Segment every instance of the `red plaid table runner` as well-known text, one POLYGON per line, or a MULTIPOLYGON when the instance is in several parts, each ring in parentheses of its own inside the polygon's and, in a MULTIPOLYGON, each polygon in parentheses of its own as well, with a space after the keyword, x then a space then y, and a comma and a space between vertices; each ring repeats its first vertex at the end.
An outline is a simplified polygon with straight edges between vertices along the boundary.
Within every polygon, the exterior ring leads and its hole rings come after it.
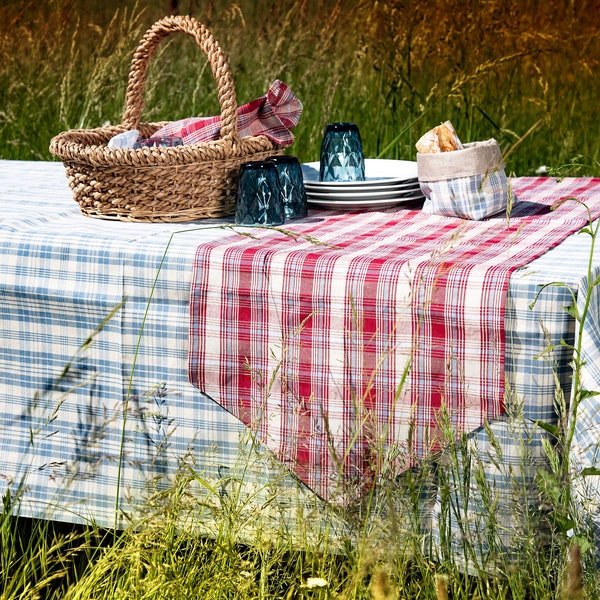
MULTIPOLYGON (((274 141, 284 146, 288 146, 293 143, 294 137, 290 130, 298 124, 302 111, 302 103, 296 97, 290 88, 280 80, 276 80, 270 87, 267 94, 242 106, 238 107, 238 129, 240 137, 265 135, 274 141)), ((172 122, 166 125, 153 134, 152 138, 168 136, 176 136, 182 138, 184 144, 192 144, 218 139, 220 135, 221 119, 220 115, 211 117, 192 117, 172 122)))
POLYGON ((189 373, 190 381, 259 434, 260 439, 312 489, 329 499, 348 492, 345 484, 369 485, 387 468, 399 472, 438 446, 439 409, 444 405, 455 432, 472 430, 503 412, 505 331, 504 325, 505 300, 511 273, 547 251, 588 222, 585 207, 569 201, 550 212, 549 206, 564 198, 575 197, 588 203, 594 217, 600 215, 600 179, 576 179, 524 178, 513 180, 513 188, 520 201, 508 221, 505 216, 478 222, 442 217, 404 208, 379 212, 345 213, 318 210, 302 221, 287 223, 285 229, 298 237, 261 229, 244 230, 255 238, 237 235, 199 246, 194 266, 191 295, 189 373))

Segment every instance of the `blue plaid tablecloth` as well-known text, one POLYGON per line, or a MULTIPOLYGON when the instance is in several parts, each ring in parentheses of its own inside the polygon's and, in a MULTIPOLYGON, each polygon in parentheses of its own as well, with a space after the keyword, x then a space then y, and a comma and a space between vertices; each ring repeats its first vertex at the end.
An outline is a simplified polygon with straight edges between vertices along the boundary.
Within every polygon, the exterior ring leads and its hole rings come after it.
MULTIPOLYGON (((566 309, 575 304, 580 312, 590 292, 589 313, 583 325, 581 353, 581 382, 584 389, 600 391, 600 292, 597 287, 588 290, 589 284, 600 276, 600 251, 596 246, 588 275, 588 264, 591 254, 591 237, 580 233, 569 237, 560 245, 512 275, 508 292, 506 321, 507 345, 505 370, 507 385, 507 414, 468 435, 464 447, 451 460, 444 473, 446 490, 457 491, 450 510, 444 511, 441 485, 429 514, 434 549, 439 552, 448 545, 452 547, 454 558, 475 572, 486 567, 485 562, 498 553, 509 553, 516 559, 534 524, 547 522, 543 504, 548 500, 540 496, 536 475, 539 469, 549 469, 544 442, 551 439, 535 421, 557 424, 557 405, 562 394, 567 405, 571 396, 573 375, 571 346, 577 343, 578 325, 566 309), (476 556, 471 555, 469 548, 476 548, 476 556)), ((580 403, 572 449, 572 470, 574 474, 586 467, 599 466, 600 414, 596 396, 591 396, 580 403)), ((582 518, 592 524, 600 553, 600 477, 576 477, 573 483, 582 518)))
MULTIPOLYGON (((187 361, 191 267, 197 244, 220 234, 219 228, 228 221, 216 220, 186 224, 130 223, 91 219, 82 216, 69 191, 62 163, 0 161, 0 450, 0 495, 10 491, 20 515, 114 526, 119 482, 118 521, 122 526, 155 490, 166 489, 187 465, 222 493, 226 481, 246 481, 246 492, 258 505, 267 504, 265 482, 277 481, 281 488, 307 502, 305 509, 312 510, 313 500, 288 474, 279 470, 269 456, 251 456, 255 448, 241 423, 187 382, 187 361)), ((209 494, 208 501, 219 504, 219 498, 209 494)), ((282 510, 287 511, 290 500, 286 498, 282 510)))
MULTIPOLYGON (((129 223, 83 218, 69 190, 61 163, 0 161, 0 494, 12 493, 21 515, 113 526, 118 495, 120 525, 139 508, 154 489, 167 488, 181 467, 192 467, 210 486, 223 492, 227 482, 246 478, 249 504, 269 504, 273 520, 289 518, 298 506, 315 512, 315 523, 327 514, 319 500, 275 463, 267 451, 250 460, 246 431, 239 421, 188 383, 189 294, 194 254, 199 243, 232 233, 227 219, 187 224, 129 223), (265 501, 275 482, 277 489, 277 502, 265 501)), ((560 339, 572 344, 576 336, 575 322, 563 308, 572 302, 569 287, 549 285, 530 309, 540 285, 558 281, 572 288, 579 304, 584 301, 588 276, 598 277, 600 251, 596 251, 593 271, 588 275, 589 236, 575 235, 512 276, 508 295, 506 371, 509 390, 507 414, 468 436, 494 492, 500 543, 510 545, 524 514, 515 508, 514 481, 523 483, 521 492, 533 487, 534 470, 546 464, 541 431, 533 425, 534 419, 555 422, 554 400, 557 383, 568 396, 571 384, 570 353, 560 339)), ((585 387, 600 390, 600 306, 595 289, 583 339, 587 363, 583 376, 585 387)), ((449 536, 480 536, 488 505, 476 493, 460 501, 447 523, 449 536)), ((581 406, 576 443, 580 468, 596 462, 600 417, 592 398, 581 406)), ((439 497, 427 507, 429 523, 444 520, 439 497)), ((435 526, 432 543, 439 542, 440 526, 435 526)), ((481 545, 483 554, 489 541, 483 535, 481 545)))

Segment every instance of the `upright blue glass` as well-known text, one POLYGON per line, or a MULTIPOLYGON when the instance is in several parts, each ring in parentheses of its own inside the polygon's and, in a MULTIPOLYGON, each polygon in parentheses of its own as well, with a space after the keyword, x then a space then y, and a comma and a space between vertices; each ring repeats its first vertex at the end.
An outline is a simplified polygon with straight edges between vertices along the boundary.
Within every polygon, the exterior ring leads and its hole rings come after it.
POLYGON ((330 181, 361 181, 365 179, 365 166, 362 142, 358 128, 356 124, 347 122, 339 122, 326 125, 322 142, 320 154, 320 180, 325 182, 330 181))
POLYGON ((236 205, 235 224, 245 226, 271 226, 283 224, 285 219, 284 205, 280 187, 278 174, 274 163, 269 161, 254 161, 241 164, 239 179, 236 194, 236 205))
POLYGON ((307 217, 307 198, 303 180, 302 169, 297 157, 288 155, 270 157, 269 160, 275 164, 278 173, 280 186, 284 204, 285 216, 286 220, 296 218, 307 217))

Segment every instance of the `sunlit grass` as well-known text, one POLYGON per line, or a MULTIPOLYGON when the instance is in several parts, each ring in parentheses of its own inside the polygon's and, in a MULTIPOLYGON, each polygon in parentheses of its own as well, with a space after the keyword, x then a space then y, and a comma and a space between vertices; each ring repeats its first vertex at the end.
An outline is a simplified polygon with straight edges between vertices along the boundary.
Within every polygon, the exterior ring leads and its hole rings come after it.
MULTIPOLYGON (((443 470, 430 471, 428 465, 385 483, 357 505, 348 506, 345 511, 321 505, 320 512, 311 511, 305 499, 304 513, 294 515, 296 531, 292 534, 282 524, 292 515, 276 512, 282 491, 277 477, 257 488, 235 475, 211 481, 184 462, 171 487, 150 495, 144 508, 123 531, 114 532, 94 526, 71 525, 12 517, 9 497, 0 518, 0 599, 86 600, 91 599, 249 599, 297 598, 392 599, 552 598, 560 596, 566 571, 574 573, 568 583, 573 593, 562 596, 569 600, 581 597, 584 584, 589 598, 598 598, 594 569, 588 567, 582 577, 582 563, 568 564, 567 555, 568 542, 556 533, 542 541, 535 519, 518 533, 522 543, 518 558, 505 556, 499 547, 472 574, 466 574, 452 559, 450 548, 460 546, 468 555, 488 534, 492 543, 495 515, 491 513, 479 539, 445 539, 441 530, 442 551, 431 553, 423 521, 433 476, 442 490, 441 528, 461 509, 456 500, 465 501, 470 493, 493 497, 494 492, 483 479, 471 483, 464 476, 478 458, 464 442, 447 453, 443 470), (353 527, 333 533, 318 527, 319 519, 335 522, 346 518, 353 527)), ((255 454, 251 443, 240 461, 241 470, 250 472, 254 461, 266 458, 255 454)), ((303 501, 289 505, 288 511, 296 511, 303 501)))
MULTIPOLYGON (((551 167, 568 162, 576 153, 591 157, 586 174, 593 174, 600 154, 595 109, 600 99, 600 88, 596 85, 600 48, 596 33, 599 19, 590 2, 486 1, 468 4, 460 0, 423 2, 355 0, 351 2, 312 0, 273 3, 262 0, 258 2, 179 2, 180 13, 190 12, 211 28, 230 60, 240 104, 265 93, 270 83, 278 77, 290 85, 305 105, 292 150, 303 161, 316 160, 324 124, 340 119, 359 123, 367 156, 415 159, 414 141, 426 130, 450 118, 464 142, 496 137, 509 158, 507 172, 527 176, 543 165, 551 167)), ((146 27, 166 13, 166 2, 86 4, 85 11, 78 3, 59 0, 40 6, 16 1, 0 9, 0 158, 49 159, 48 144, 51 137, 64 129, 121 122, 130 58, 146 27)), ((163 43, 151 66, 147 84, 145 121, 157 121, 218 112, 216 89, 204 56, 191 39, 173 36, 163 43)))

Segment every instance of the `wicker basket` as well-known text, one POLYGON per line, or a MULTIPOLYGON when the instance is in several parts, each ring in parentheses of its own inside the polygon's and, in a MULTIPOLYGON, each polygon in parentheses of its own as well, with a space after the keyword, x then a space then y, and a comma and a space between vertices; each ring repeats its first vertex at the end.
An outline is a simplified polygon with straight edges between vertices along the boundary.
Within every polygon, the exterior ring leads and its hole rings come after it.
POLYGON ((92 217, 128 221, 149 221, 174 222, 226 216, 235 212, 235 190, 241 163, 283 153, 283 148, 264 136, 240 137, 238 130, 236 94, 227 58, 208 29, 191 17, 173 16, 158 21, 145 34, 134 55, 129 76, 124 117, 121 125, 84 130, 72 130, 61 133, 51 140, 50 151, 63 161, 70 186, 83 214, 92 217), (192 36, 208 58, 217 87, 221 113, 221 136, 218 140, 174 147, 147 147, 138 149, 108 148, 107 143, 115 134, 137 128, 143 137, 148 137, 165 123, 140 123, 143 106, 143 95, 148 65, 160 42, 173 32, 182 32, 192 36))

